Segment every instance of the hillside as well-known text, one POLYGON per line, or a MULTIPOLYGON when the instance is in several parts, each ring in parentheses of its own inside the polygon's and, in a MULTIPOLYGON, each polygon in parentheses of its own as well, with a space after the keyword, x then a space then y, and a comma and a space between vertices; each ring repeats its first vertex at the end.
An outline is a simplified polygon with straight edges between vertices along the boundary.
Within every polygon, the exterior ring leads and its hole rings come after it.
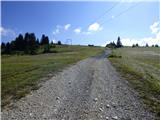
POLYGON ((96 56, 88 58, 77 63, 76 64, 65 69, 61 72, 57 74, 44 83, 41 88, 35 91, 25 97, 14 103, 12 109, 8 110, 4 110, 2 113, 2 120, 11 119, 16 119, 21 120, 25 119, 36 120, 40 119, 63 120, 133 120, 131 119, 138 120, 154 120, 155 115, 148 110, 143 104, 137 95, 134 89, 130 88, 128 84, 115 70, 109 61, 106 57, 110 54, 111 50, 107 50, 101 54, 96 56))
POLYGON ((94 56, 100 53, 104 50, 104 48, 98 47, 77 46, 73 46, 57 45, 56 47, 52 49, 58 53, 52 53, 33 55, 2 55, 1 60, 2 58, 2 70, 1 74, 2 74, 1 78, 2 78, 1 82, 2 92, 1 90, 2 102, 2 107, 8 105, 11 101, 16 100, 22 97, 23 97, 32 90, 38 89, 39 87, 39 83, 48 79, 54 75, 57 72, 61 70, 65 67, 78 61, 91 56, 94 56))
POLYGON ((143 100, 144 103, 148 105, 151 110, 156 113, 160 118, 160 76, 159 78, 160 72, 160 48, 148 47, 143 47, 133 48, 129 47, 131 48, 126 48, 114 49, 111 54, 109 59, 112 63, 112 65, 116 68, 118 72, 120 72, 123 77, 130 83, 131 87, 138 91, 139 95, 143 100))

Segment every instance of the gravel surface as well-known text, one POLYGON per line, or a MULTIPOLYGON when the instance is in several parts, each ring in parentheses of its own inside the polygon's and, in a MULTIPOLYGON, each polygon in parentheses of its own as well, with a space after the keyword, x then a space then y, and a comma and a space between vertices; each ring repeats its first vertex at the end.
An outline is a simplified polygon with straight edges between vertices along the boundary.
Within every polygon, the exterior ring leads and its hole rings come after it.
POLYGON ((41 120, 47 119, 45 120, 154 120, 154 115, 150 113, 147 109, 145 109, 139 98, 137 96, 135 91, 128 87, 128 83, 120 77, 106 57, 110 51, 108 49, 103 55, 89 58, 79 62, 76 64, 64 70, 63 71, 44 83, 42 87, 38 90, 34 91, 30 94, 15 103, 13 108, 9 110, 3 110, 2 115, 2 120, 8 120, 12 119, 21 120, 28 120, 32 119, 41 120))

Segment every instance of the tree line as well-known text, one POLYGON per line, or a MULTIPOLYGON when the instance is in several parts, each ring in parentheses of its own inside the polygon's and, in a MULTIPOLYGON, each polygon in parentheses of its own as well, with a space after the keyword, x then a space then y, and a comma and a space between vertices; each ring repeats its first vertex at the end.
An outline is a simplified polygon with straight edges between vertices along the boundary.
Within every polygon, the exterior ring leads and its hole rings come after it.
MULTIPOLYGON (((134 48, 135 47, 139 47, 138 43, 134 44, 131 46, 134 48)), ((158 44, 154 44, 156 45, 152 45, 151 47, 159 47, 158 44)), ((143 47, 149 47, 148 43, 145 43, 147 44, 143 47)))
POLYGON ((109 43, 109 44, 106 45, 106 47, 113 48, 119 48, 123 47, 122 43, 119 36, 118 37, 116 45, 114 41, 109 43))
MULTIPOLYGON (((109 44, 106 45, 106 47, 113 48, 118 48, 123 47, 122 42, 121 43, 120 37, 118 37, 116 45, 114 41, 109 43, 109 44)), ((132 47, 139 47, 138 43, 134 44, 133 43, 132 47)), ((154 44, 156 45, 152 45, 151 47, 159 47, 158 44, 154 44)), ((148 43, 145 43, 147 44, 143 47, 149 47, 148 43)))
MULTIPOLYGON (((53 42, 50 43, 49 41, 49 37, 44 35, 44 33, 42 36, 40 40, 36 37, 34 33, 30 33, 26 32, 24 36, 21 34, 17 35, 19 36, 15 38, 16 39, 10 42, 4 43, 3 41, 1 44, 1 53, 4 54, 12 54, 20 52, 21 53, 35 55, 33 54, 37 54, 38 49, 41 48, 43 49, 43 53, 47 53, 51 51, 50 50, 51 44, 53 47, 53 42)), ((60 42, 59 40, 57 44, 61 45, 61 40, 60 42)))

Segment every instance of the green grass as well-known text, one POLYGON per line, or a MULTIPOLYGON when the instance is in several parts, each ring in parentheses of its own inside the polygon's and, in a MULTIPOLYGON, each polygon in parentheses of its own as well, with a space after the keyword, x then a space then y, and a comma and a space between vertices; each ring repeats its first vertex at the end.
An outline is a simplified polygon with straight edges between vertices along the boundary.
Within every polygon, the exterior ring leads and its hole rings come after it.
POLYGON ((56 48, 52 48, 58 52, 56 53, 43 54, 35 55, 7 55, 2 55, 1 60, 2 65, 1 74, 1 84, 2 108, 6 107, 12 100, 16 100, 24 96, 32 90, 38 89, 39 85, 37 84, 42 81, 42 77, 44 79, 49 79, 49 75, 51 77, 54 73, 59 71, 63 69, 65 67, 76 62, 85 58, 99 54, 103 51, 104 48, 98 47, 77 46, 56 46, 56 48))
POLYGON ((114 49, 109 57, 109 59, 112 63, 122 75, 124 77, 128 80, 131 86, 137 90, 141 98, 143 98, 144 103, 146 103, 152 111, 156 113, 158 118, 160 118, 160 48, 121 48, 119 49, 114 49))

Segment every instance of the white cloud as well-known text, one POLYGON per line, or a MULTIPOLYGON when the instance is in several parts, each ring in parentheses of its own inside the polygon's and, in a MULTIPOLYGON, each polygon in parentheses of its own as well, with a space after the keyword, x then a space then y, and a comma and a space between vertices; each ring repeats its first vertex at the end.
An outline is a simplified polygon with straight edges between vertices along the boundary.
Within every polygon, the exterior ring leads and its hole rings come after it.
POLYGON ((54 31, 53 32, 54 35, 59 34, 59 29, 57 29, 54 31))
POLYGON ((63 31, 66 30, 68 30, 71 26, 71 24, 67 24, 63 26, 61 25, 56 25, 56 29, 52 32, 54 35, 58 34, 63 31))
POLYGON ((71 26, 71 24, 66 24, 64 27, 65 30, 68 30, 71 26))
POLYGON ((16 35, 15 31, 11 30, 12 29, 5 28, 1 26, 0 28, 0 32, 1 36, 15 36, 16 35))
POLYGON ((56 25, 56 28, 53 32, 54 36, 55 35, 60 33, 60 29, 63 27, 59 25, 56 25))
POLYGON ((150 26, 151 32, 152 30, 152 34, 156 34, 159 30, 159 22, 155 22, 150 26))
POLYGON ((160 31, 156 34, 156 38, 160 40, 160 31))
POLYGON ((132 46, 132 45, 137 43, 141 46, 145 46, 147 42, 149 46, 150 44, 150 46, 153 45, 157 44, 160 45, 160 39, 151 37, 147 37, 145 38, 136 39, 132 38, 134 39, 126 38, 122 39, 121 41, 123 45, 128 46, 132 46))
POLYGON ((89 35, 93 33, 94 32, 99 31, 103 29, 100 25, 101 24, 95 23, 94 23, 90 25, 89 26, 87 30, 88 31, 82 31, 80 27, 75 29, 74 28, 74 32, 77 34, 81 34, 80 33, 83 35, 89 35))
MULTIPOLYGON (((121 41, 124 46, 132 46, 133 44, 137 44, 138 42, 138 45, 143 46, 147 45, 146 44, 147 42, 149 46, 157 44, 160 45, 160 39, 151 37, 147 37, 145 38, 136 38, 138 39, 132 38, 122 38, 121 41)), ((112 40, 110 41, 108 41, 108 42, 101 45, 102 46, 107 46, 105 45, 111 42, 112 42, 114 41, 112 40)), ((116 40, 114 40, 115 44, 116 42, 116 40)))
POLYGON ((77 34, 81 33, 81 28, 77 28, 73 31, 77 34))
POLYGON ((86 35, 90 35, 92 33, 89 31, 85 32, 82 32, 82 34, 86 35))
POLYGON ((101 28, 100 24, 96 23, 91 24, 88 28, 88 31, 98 31, 102 30, 102 26, 101 28))
POLYGON ((160 45, 160 33, 159 22, 155 22, 149 27, 151 30, 151 34, 154 34, 154 37, 149 37, 137 39, 133 39, 125 38, 121 40, 124 45, 131 46, 134 44, 138 43, 139 45, 144 46, 147 42, 149 46, 150 44, 150 46, 153 45, 157 44, 160 45))
POLYGON ((57 29, 53 31, 54 36, 55 35, 60 33, 60 31, 57 27, 57 29))
POLYGON ((114 19, 114 15, 112 15, 111 18, 114 19))
POLYGON ((93 32, 89 31, 82 31, 80 27, 75 29, 74 28, 74 32, 77 34, 85 35, 89 35, 93 32))
POLYGON ((56 28, 61 29, 63 27, 60 25, 56 25, 56 28))
MULTIPOLYGON (((160 46, 160 33, 159 22, 155 22, 149 27, 151 30, 151 34, 155 35, 152 37, 136 38, 138 39, 132 38, 122 38, 121 41, 123 45, 128 46, 132 46, 132 45, 137 43, 141 46, 145 46, 147 42, 149 46, 157 44, 160 46)), ((113 41, 114 40, 110 41, 107 43, 108 45, 108 43, 113 41)), ((106 45, 106 44, 102 44, 104 45, 102 46, 106 45)))
POLYGON ((138 39, 130 38, 132 39, 128 38, 123 38, 121 41, 123 45, 128 46, 132 46, 133 44, 137 44, 137 43, 141 46, 145 45, 146 43, 145 41, 144 43, 144 39, 142 42, 142 39, 138 39))

